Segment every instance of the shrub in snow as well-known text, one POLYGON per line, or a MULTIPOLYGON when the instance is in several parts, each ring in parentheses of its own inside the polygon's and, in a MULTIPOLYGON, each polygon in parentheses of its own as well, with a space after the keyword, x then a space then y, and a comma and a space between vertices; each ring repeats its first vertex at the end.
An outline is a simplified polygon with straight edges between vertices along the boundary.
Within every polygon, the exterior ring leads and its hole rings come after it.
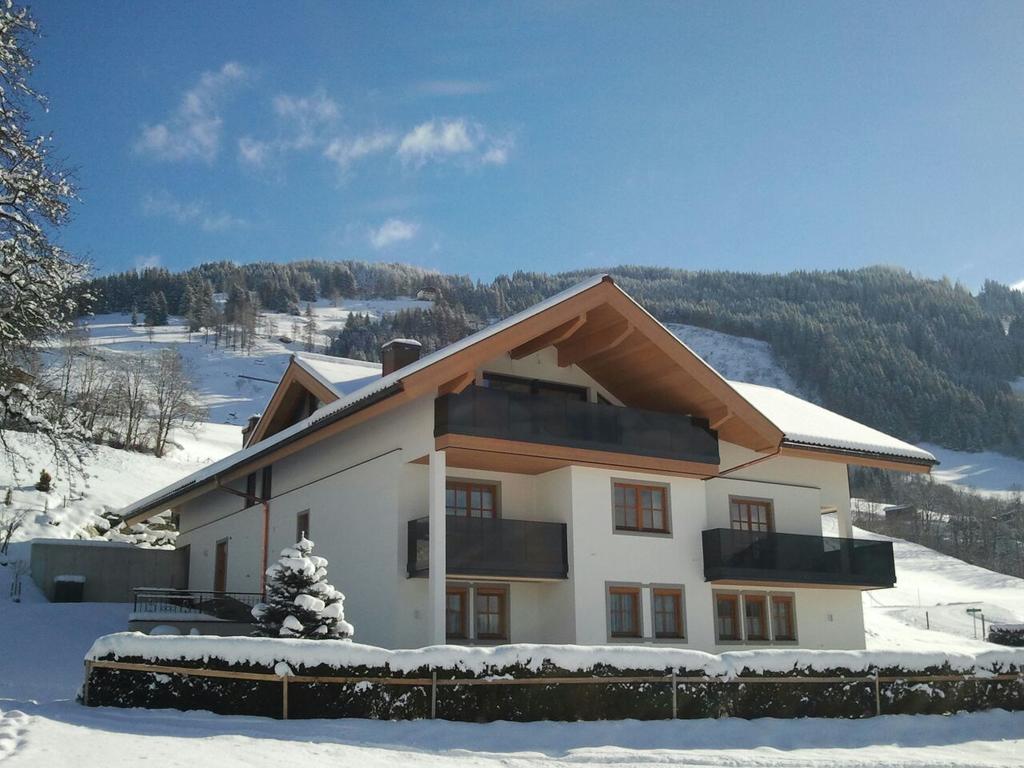
POLYGON ((39 479, 35 486, 36 490, 47 493, 50 492, 52 485, 52 478, 45 468, 40 471, 39 479))
POLYGON ((1016 647, 1024 647, 1024 624, 994 624, 990 626, 988 637, 989 642, 1002 645, 1016 647))
POLYGON ((303 537, 293 546, 282 550, 280 559, 266 571, 267 580, 265 601, 256 606, 252 612, 257 621, 256 635, 264 637, 285 637, 315 639, 349 639, 354 633, 352 625, 345 621, 343 607, 344 595, 327 582, 327 559, 312 555, 313 543, 303 537))

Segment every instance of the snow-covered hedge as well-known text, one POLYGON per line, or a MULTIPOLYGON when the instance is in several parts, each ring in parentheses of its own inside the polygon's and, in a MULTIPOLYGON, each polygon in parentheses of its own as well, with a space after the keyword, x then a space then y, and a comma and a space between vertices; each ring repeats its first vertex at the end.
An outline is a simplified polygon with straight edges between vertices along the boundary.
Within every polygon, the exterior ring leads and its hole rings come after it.
POLYGON ((1002 645, 1016 647, 1024 647, 1024 624, 994 624, 990 626, 988 638, 989 642, 1002 645))
MULTIPOLYGON (((918 652, 771 650, 743 651, 714 655, 697 651, 639 646, 506 645, 491 648, 439 646, 410 650, 388 650, 346 641, 211 637, 207 636, 157 637, 124 632, 97 639, 86 659, 290 675, 429 679, 434 672, 439 680, 598 676, 672 675, 714 679, 677 685, 678 716, 688 718, 728 716, 751 717, 863 717, 876 711, 873 682, 801 683, 799 678, 886 676, 1015 674, 1024 671, 1024 650, 995 650, 977 654, 918 652), (760 677, 788 677, 794 682, 747 684, 726 682, 760 677)), ((671 716, 671 686, 667 681, 597 685, 552 684, 477 686, 444 685, 437 688, 437 717, 455 720, 496 720, 659 719, 671 716)), ((119 671, 95 668, 90 679, 89 704, 204 709, 222 713, 280 716, 281 683, 119 671)), ((430 687, 361 682, 347 684, 291 684, 289 695, 290 717, 327 717, 413 718, 430 716, 430 687)), ((922 683, 903 681, 881 683, 882 710, 887 713, 939 713, 997 708, 1024 709, 1024 681, 993 680, 922 683)))

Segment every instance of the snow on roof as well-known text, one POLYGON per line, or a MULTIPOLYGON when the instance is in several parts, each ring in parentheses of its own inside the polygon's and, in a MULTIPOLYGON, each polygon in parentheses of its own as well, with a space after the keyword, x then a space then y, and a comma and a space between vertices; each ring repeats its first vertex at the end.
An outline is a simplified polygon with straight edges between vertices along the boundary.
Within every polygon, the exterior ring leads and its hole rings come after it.
POLYGON ((296 352, 292 355, 296 363, 327 387, 335 391, 339 396, 353 392, 369 384, 380 377, 381 364, 306 352, 296 352))
POLYGON ((871 453, 926 462, 936 462, 935 457, 927 451, 817 405, 775 388, 740 382, 729 382, 733 387, 782 431, 787 442, 816 447, 871 453))

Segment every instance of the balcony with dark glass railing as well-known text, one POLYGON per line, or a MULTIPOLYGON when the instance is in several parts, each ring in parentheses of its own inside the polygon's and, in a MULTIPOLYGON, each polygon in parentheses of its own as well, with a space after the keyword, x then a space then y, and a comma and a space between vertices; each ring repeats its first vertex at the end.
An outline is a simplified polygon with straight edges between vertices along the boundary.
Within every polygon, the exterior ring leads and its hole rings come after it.
POLYGON ((702 541, 705 580, 715 582, 765 584, 773 583, 848 586, 869 589, 895 586, 896 578, 892 542, 797 534, 725 529, 703 530, 702 541))
POLYGON ((438 397, 435 404, 435 437, 458 435, 521 442, 714 465, 720 463, 717 433, 709 428, 706 421, 682 414, 662 412, 561 398, 547 397, 484 387, 471 386, 462 392, 438 397))
MULTIPOLYGON (((446 519, 446 573, 451 576, 510 578, 541 580, 555 580, 568 578, 567 527, 561 523, 495 518, 481 518, 448 515, 446 519)), ((419 518, 408 522, 407 574, 411 577, 421 577, 429 574, 429 518, 419 518)))

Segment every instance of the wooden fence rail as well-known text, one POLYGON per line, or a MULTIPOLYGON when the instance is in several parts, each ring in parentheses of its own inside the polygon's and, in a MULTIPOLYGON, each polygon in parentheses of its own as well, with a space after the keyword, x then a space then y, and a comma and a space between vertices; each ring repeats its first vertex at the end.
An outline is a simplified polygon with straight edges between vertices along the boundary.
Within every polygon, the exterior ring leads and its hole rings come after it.
POLYGON ((394 686, 430 687, 431 718, 436 718, 437 688, 448 686, 592 685, 633 684, 667 684, 672 686, 672 720, 677 718, 677 693, 679 685, 704 684, 755 685, 760 684, 860 684, 874 686, 875 716, 881 715, 881 685, 900 682, 914 683, 965 682, 984 683, 1006 681, 1017 681, 1024 685, 1024 672, 986 675, 904 675, 882 676, 877 673, 859 676, 771 676, 747 677, 679 676, 674 672, 660 675, 510 678, 438 678, 436 671, 428 678, 286 675, 111 661, 85 661, 86 669, 82 695, 84 704, 88 707, 90 681, 93 669, 101 669, 158 674, 204 677, 280 683, 282 688, 282 719, 288 719, 288 698, 289 684, 347 684, 366 683, 394 686))

